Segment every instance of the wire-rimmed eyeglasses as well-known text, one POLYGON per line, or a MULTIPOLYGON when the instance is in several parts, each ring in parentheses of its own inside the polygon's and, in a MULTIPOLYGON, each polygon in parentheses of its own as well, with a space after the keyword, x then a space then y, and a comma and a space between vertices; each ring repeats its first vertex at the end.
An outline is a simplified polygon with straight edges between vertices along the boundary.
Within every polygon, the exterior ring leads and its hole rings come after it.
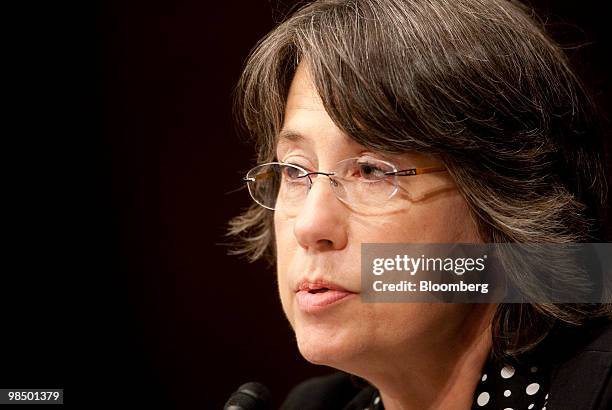
POLYGON ((337 163, 333 171, 328 172, 316 171, 309 171, 295 164, 279 162, 271 162, 259 165, 251 169, 243 180, 247 184, 249 192, 254 201, 263 207, 272 210, 295 211, 302 206, 313 183, 313 176, 323 175, 328 177, 333 191, 339 200, 358 210, 365 210, 380 206, 396 194, 399 188, 398 177, 419 175, 429 173, 447 171, 443 164, 426 167, 416 167, 399 170, 390 162, 368 157, 347 158, 337 163))

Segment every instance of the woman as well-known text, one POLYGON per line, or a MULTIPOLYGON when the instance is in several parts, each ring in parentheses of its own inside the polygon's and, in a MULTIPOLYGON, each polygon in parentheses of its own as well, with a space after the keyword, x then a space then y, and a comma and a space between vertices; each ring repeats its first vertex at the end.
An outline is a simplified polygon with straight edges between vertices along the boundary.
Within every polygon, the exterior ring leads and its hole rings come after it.
POLYGON ((609 304, 524 304, 362 303, 359 296, 361 243, 564 243, 605 241, 602 226, 606 184, 590 102, 562 52, 518 3, 499 0, 410 0, 354 1, 326 0, 304 6, 264 38, 250 56, 237 91, 237 101, 242 124, 257 140, 259 165, 244 178, 256 203, 231 223, 231 233, 244 239, 242 250, 255 259, 266 256, 275 261, 282 307, 294 330, 300 352, 309 362, 335 367, 343 372, 303 383, 291 392, 283 407, 300 409, 345 408, 434 409, 505 408, 602 409, 612 405, 612 347, 611 309, 609 304), (391 190, 364 181, 383 180, 391 190))

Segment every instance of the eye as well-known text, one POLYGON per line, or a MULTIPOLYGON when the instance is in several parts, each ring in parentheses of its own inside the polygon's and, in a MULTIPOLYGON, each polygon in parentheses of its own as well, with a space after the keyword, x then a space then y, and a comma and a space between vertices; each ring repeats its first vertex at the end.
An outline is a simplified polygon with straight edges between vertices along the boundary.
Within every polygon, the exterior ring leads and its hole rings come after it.
POLYGON ((367 180, 372 181, 376 181, 386 178, 385 172, 387 172, 387 167, 383 167, 381 163, 381 165, 373 163, 367 162, 362 162, 357 164, 356 174, 358 174, 354 176, 367 180))
POLYGON ((281 170, 283 179, 289 180, 293 180, 306 179, 302 177, 305 175, 303 171, 298 168, 294 166, 285 165, 284 167, 283 165, 281 170))

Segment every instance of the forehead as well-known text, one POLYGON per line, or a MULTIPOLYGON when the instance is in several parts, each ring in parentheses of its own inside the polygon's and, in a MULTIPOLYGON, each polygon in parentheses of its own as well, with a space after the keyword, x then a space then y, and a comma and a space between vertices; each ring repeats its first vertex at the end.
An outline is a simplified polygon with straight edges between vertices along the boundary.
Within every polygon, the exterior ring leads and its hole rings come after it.
POLYGON ((317 91, 313 81, 307 64, 303 62, 298 65, 295 71, 290 87, 287 100, 287 109, 292 108, 312 109, 317 110, 323 107, 321 99, 317 91))
POLYGON ((356 147, 360 145, 344 133, 333 121, 329 116, 317 91, 306 64, 302 63, 296 69, 288 94, 285 109, 283 126, 277 137, 277 146, 281 148, 287 145, 302 145, 306 144, 319 145, 322 149, 340 145, 356 147))
MULTIPOLYGON (((358 143, 338 127, 329 116, 318 93, 306 64, 301 63, 296 70, 288 93, 283 125, 276 139, 276 152, 280 155, 297 147, 305 149, 317 157, 325 155, 333 155, 336 160, 343 159, 348 156, 355 156, 365 152, 373 153, 373 151, 358 143)), ((402 154, 384 154, 379 152, 382 158, 393 161, 398 164, 405 163, 410 165, 427 164, 430 160, 429 156, 422 153, 410 152, 402 154)))

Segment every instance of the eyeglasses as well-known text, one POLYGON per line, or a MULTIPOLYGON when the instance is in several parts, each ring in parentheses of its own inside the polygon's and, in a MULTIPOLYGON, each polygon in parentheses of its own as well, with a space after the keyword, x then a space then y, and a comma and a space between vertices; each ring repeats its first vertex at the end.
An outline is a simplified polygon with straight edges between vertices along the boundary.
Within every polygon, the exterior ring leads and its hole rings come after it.
POLYGON ((430 173, 447 171, 445 167, 441 165, 426 167, 419 167, 397 170, 395 166, 388 162, 368 157, 356 157, 339 161, 331 172, 323 172, 319 171, 311 172, 295 164, 276 162, 272 162, 259 165, 251 169, 243 180, 247 184, 249 192, 254 201, 265 208, 272 210, 282 210, 290 213, 298 211, 305 201, 308 193, 313 185, 313 176, 322 175, 328 177, 333 191, 338 199, 357 210, 364 211, 375 209, 383 204, 396 194, 399 188, 398 177, 413 176, 430 173))

